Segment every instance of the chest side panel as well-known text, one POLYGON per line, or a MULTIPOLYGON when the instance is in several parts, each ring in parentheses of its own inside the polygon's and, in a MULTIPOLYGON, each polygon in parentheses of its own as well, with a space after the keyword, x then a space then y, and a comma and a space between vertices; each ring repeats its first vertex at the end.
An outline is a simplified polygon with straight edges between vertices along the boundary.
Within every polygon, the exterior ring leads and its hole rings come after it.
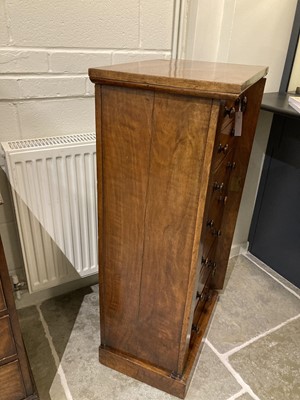
POLYGON ((100 263, 104 269, 104 303, 101 310, 104 314, 105 326, 102 344, 133 355, 169 370, 176 369, 179 345, 190 272, 203 165, 211 107, 211 101, 187 96, 176 96, 132 89, 103 87, 102 92, 101 134, 102 138, 103 231, 102 256, 100 263))

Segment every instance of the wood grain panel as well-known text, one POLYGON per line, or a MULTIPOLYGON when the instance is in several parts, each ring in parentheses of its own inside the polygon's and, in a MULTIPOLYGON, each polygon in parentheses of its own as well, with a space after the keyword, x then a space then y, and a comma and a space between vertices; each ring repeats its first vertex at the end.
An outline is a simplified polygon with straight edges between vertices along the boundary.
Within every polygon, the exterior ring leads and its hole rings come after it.
POLYGON ((102 116, 101 123, 103 191, 102 200, 104 209, 102 262, 104 266, 104 302, 102 306, 105 322, 105 331, 101 343, 134 355, 170 370, 177 369, 178 356, 185 303, 179 300, 185 296, 188 288, 191 258, 201 184, 201 174, 211 110, 211 101, 183 96, 170 96, 126 89, 103 87, 102 92, 102 116), (109 110, 104 107, 109 104, 109 110))
POLYGON ((0 319, 0 360, 9 357, 13 355, 16 355, 16 349, 13 337, 9 316, 5 316, 1 318, 0 319))
POLYGON ((147 60, 139 62, 89 69, 89 75, 91 80, 96 83, 116 84, 122 86, 128 85, 143 86, 162 90, 169 87, 173 92, 178 88, 182 94, 185 90, 189 90, 196 95, 215 97, 230 95, 234 97, 267 74, 268 68, 260 66, 195 61, 194 60, 147 60))
POLYGON ((0 282, 0 311, 2 311, 6 309, 6 304, 3 291, 2 286, 1 280, 0 282))
POLYGON ((15 361, 5 365, 0 366, 0 380, 1 384, 0 391, 0 400, 21 400, 26 398, 26 392, 24 386, 20 369, 19 362, 15 361))
POLYGON ((103 269, 104 291, 102 310, 106 322, 102 343, 129 352, 129 345, 134 346, 136 323, 139 311, 140 279, 143 262, 144 246, 144 229, 145 211, 148 181, 149 157, 151 142, 151 126, 153 102, 153 93, 134 90, 108 87, 102 87, 101 127, 102 155, 102 194, 103 210, 98 211, 103 214, 102 241, 102 255, 100 261, 103 269))
POLYGON ((178 356, 185 302, 181 300, 187 295, 192 256, 198 206, 204 155, 212 101, 182 96, 169 96, 162 94, 156 94, 154 110, 153 134, 149 174, 149 183, 145 221, 144 261, 140 295, 140 321, 143 331, 148 333, 144 338, 144 347, 148 353, 147 357, 155 364, 161 365, 168 369, 177 371, 178 356))

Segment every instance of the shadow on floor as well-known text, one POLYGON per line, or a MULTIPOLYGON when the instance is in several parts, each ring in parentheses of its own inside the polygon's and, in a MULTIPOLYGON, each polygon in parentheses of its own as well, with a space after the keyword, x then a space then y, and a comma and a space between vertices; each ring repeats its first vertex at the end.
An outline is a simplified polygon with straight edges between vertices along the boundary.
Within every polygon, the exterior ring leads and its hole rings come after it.
POLYGON ((65 400, 65 394, 60 386, 60 382, 55 383, 55 378, 57 378, 57 366, 60 362, 62 358, 67 345, 78 314, 85 296, 93 292, 91 288, 87 287, 45 301, 39 306, 33 306, 18 310, 19 318, 24 341, 39 394, 41 400, 51 400, 50 393, 51 390, 61 391, 61 399, 65 400), (51 337, 55 352, 53 352, 49 344, 47 336, 51 337), (42 323, 40 311, 44 320, 46 324, 42 323))

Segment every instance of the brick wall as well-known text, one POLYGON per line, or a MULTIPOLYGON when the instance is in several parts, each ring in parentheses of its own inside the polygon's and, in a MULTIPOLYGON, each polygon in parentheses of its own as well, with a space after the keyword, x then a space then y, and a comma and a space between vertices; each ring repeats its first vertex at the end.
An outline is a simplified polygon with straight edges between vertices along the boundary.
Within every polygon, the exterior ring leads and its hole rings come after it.
MULTIPOLYGON (((171 54, 172 28, 174 0, 125 0, 81 0, 67 1, 55 0, 45 1, 31 0, 0 0, 0 141, 94 131, 94 110, 93 87, 87 76, 87 68, 137 60, 159 58, 169 58, 171 54)), ((0 190, 5 200, 5 205, 0 207, 0 230, 10 271, 22 272, 22 258, 6 177, 0 173, 0 190)))

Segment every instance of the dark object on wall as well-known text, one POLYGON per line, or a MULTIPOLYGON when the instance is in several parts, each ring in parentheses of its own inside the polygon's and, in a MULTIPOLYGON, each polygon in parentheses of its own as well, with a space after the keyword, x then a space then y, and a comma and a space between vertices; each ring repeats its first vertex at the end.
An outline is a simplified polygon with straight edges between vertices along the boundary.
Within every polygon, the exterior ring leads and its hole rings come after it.
POLYGON ((281 275, 300 288, 300 189, 300 118, 275 114, 274 116, 262 174, 249 237, 249 248, 250 252, 271 267, 281 275))
POLYGON ((300 114, 291 107, 288 103, 289 94, 287 92, 290 78, 298 45, 300 26, 300 1, 298 1, 285 65, 279 93, 268 93, 264 95, 261 108, 274 113, 269 140, 257 197, 249 235, 249 251, 295 285, 300 287, 300 266, 299 262, 300 250, 300 143, 300 114))
POLYGON ((90 78, 96 85, 96 113, 99 222, 99 265, 101 333, 100 360, 103 364, 179 397, 184 398, 199 355, 199 349, 217 298, 217 292, 223 285, 236 220, 262 96, 267 68, 174 60, 155 60, 89 70, 90 78))
POLYGON ((279 91, 280 93, 284 93, 288 91, 289 82, 293 68, 294 63, 297 49, 299 41, 300 29, 300 0, 298 0, 294 19, 289 45, 286 59, 279 91))

